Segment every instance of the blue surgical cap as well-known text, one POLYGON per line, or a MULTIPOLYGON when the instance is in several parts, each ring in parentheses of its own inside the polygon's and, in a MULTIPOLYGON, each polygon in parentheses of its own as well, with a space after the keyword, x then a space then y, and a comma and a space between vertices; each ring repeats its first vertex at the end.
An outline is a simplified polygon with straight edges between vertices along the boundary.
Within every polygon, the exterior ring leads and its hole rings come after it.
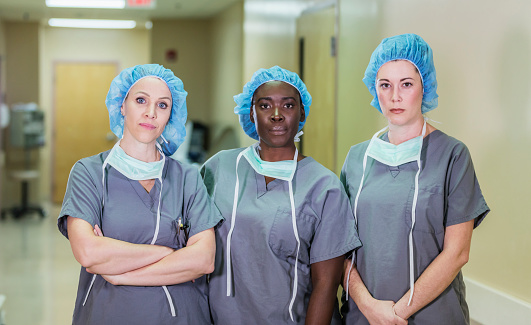
POLYGON ((374 98, 370 104, 382 112, 378 99, 376 90, 377 74, 382 65, 390 61, 397 60, 406 60, 415 65, 421 76, 423 85, 422 114, 432 110, 438 106, 437 83, 432 51, 429 45, 419 36, 415 34, 404 34, 383 39, 371 56, 370 61, 365 73, 363 80, 369 91, 374 98))
POLYGON ((121 113, 121 107, 131 87, 141 79, 150 76, 158 78, 164 81, 171 92, 172 100, 171 114, 162 135, 166 141, 158 139, 165 155, 169 156, 173 154, 184 140, 186 134, 185 127, 187 116, 186 97, 188 93, 184 90, 182 81, 174 75, 172 71, 157 64, 146 64, 144 65, 139 65, 125 69, 117 76, 112 80, 105 102, 109 112, 110 123, 110 127, 112 131, 118 138, 122 138, 124 126, 124 117, 121 113))
MULTIPOLYGON (((234 109, 235 114, 238 114, 240 123, 245 133, 253 139, 258 140, 259 138, 255 125, 250 119, 250 109, 252 105, 252 100, 254 93, 259 86, 270 81, 281 81, 290 84, 299 91, 306 118, 308 117, 312 100, 311 96, 307 90, 305 85, 297 74, 277 66, 275 66, 268 69, 260 69, 254 73, 251 79, 244 87, 242 93, 234 96, 234 100, 237 105, 234 109)), ((305 120, 299 123, 299 132, 305 124, 306 119, 305 120)))

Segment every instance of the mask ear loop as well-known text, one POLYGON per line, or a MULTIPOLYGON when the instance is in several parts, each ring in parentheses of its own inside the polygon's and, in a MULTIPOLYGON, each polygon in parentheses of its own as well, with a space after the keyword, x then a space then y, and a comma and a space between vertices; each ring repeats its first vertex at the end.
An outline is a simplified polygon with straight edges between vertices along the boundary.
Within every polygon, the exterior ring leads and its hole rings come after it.
MULTIPOLYGON (((289 312, 291 320, 294 322, 293 313, 293 307, 297 292, 298 286, 298 257, 300 249, 300 240, 297 227, 296 218, 295 207, 292 182, 293 174, 292 177, 289 181, 289 191, 291 208, 292 220, 293 231, 297 242, 297 247, 295 259, 294 276, 293 292, 291 300, 289 306, 289 312)), ((295 153, 293 159, 296 163, 298 155, 298 151, 295 147, 295 153)))
POLYGON ((227 276, 227 296, 232 296, 232 276, 231 253, 231 240, 235 225, 236 212, 239 192, 239 188, 238 165, 240 160, 243 155, 247 150, 252 150, 248 147, 238 154, 236 161, 236 182, 234 196, 233 206, 231 220, 231 224, 230 229, 227 236, 226 252, 227 276))
MULTIPOLYGON (((365 152, 363 160, 363 167, 362 176, 355 199, 354 206, 354 213, 356 229, 358 224, 357 215, 357 210, 358 202, 363 185, 365 177, 366 166, 367 164, 368 153, 373 144, 373 140, 381 133, 385 131, 389 127, 387 126, 382 129, 376 132, 373 136, 365 152)), ((351 262, 347 276, 346 294, 346 298, 347 302, 349 298, 349 286, 350 274, 352 270, 354 262, 354 256, 352 256, 351 262)))
MULTIPOLYGON (((416 220, 416 208, 418 196, 418 183, 419 175, 421 171, 421 156, 422 146, 420 147, 417 159, 418 170, 415 177, 415 189, 412 206, 411 225, 409 236, 409 242, 410 278, 410 296, 408 301, 408 305, 410 307, 413 296, 415 280, 414 277, 414 263, 413 230, 416 220)), ((424 123, 422 131, 422 138, 424 138, 426 131, 426 119, 424 119, 424 123)))
MULTIPOLYGON (((105 169, 108 164, 108 160, 110 155, 114 153, 112 152, 115 148, 115 147, 119 146, 121 139, 119 139, 113 147, 113 148, 107 157, 104 161, 102 167, 102 210, 105 203, 105 169)), ((96 278, 97 274, 93 274, 92 279, 84 299, 82 305, 83 306, 85 306, 87 300, 92 288, 96 278)))

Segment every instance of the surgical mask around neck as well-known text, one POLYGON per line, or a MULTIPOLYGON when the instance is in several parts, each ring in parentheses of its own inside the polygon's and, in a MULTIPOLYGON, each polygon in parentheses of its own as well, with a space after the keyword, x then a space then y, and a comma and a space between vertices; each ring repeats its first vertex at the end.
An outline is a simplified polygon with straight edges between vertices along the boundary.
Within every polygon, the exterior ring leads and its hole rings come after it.
MULTIPOLYGON (((363 168, 360 184, 355 199, 353 208, 355 220, 357 226, 357 210, 358 202, 363 186, 365 178, 365 174, 367 163, 367 158, 370 157, 386 165, 395 167, 411 161, 416 161, 418 166, 414 181, 415 186, 411 214, 411 228, 409 234, 409 266, 410 294, 408 307, 411 303, 414 291, 414 264, 413 237, 413 230, 416 218, 416 210, 419 187, 419 177, 421 170, 421 155, 423 140, 426 133, 426 118, 422 129, 421 136, 411 139, 397 146, 386 142, 378 138, 378 135, 387 129, 388 127, 383 128, 374 134, 365 153, 362 164, 363 168)), ((352 263, 349 270, 347 278, 347 284, 349 280, 350 272, 353 266, 354 259, 352 259, 352 263)), ((347 300, 348 298, 348 285, 347 287, 347 300)))
POLYGON ((138 180, 161 179, 165 161, 162 151, 160 153, 162 157, 159 161, 153 162, 145 162, 134 158, 126 154, 124 150, 120 146, 120 141, 118 141, 113 148, 106 159, 106 163, 113 167, 126 177, 133 180, 138 180))
POLYGON ((386 165, 394 167, 399 166, 412 161, 416 161, 419 159, 422 147, 423 140, 423 136, 418 136, 414 138, 397 145, 392 144, 381 139, 376 136, 380 133, 378 132, 373 137, 368 147, 366 154, 370 157, 386 165))
POLYGON ((296 148, 295 150, 295 156, 293 160, 288 160, 272 162, 262 160, 257 152, 258 142, 245 149, 243 155, 248 162, 251 166, 258 174, 269 177, 286 181, 291 181, 295 172, 297 165, 297 157, 298 153, 296 148))
POLYGON ((293 232, 295 238, 297 242, 297 248, 295 255, 294 278, 292 296, 289 305, 289 314, 292 321, 294 321, 293 312, 293 307, 295 299, 297 295, 298 279, 298 257, 300 249, 300 240, 296 223, 295 204, 292 184, 297 165, 298 150, 295 147, 295 151, 293 160, 272 162, 263 161, 259 156, 257 150, 259 143, 257 142, 239 153, 236 160, 236 181, 233 205, 230 228, 227 236, 226 251, 226 258, 227 296, 232 296, 232 274, 231 251, 231 239, 235 227, 237 206, 238 202, 239 190, 238 164, 242 156, 247 160, 256 173, 265 176, 280 179, 288 182, 291 211, 291 217, 293 232))

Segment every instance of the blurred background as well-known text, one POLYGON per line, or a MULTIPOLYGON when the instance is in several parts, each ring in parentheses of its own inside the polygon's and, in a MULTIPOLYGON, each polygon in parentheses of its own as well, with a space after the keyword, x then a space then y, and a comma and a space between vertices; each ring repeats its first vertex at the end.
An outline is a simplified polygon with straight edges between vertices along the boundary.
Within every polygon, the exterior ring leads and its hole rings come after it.
POLYGON ((158 63, 172 70, 182 80, 189 94, 187 100, 189 120, 187 140, 175 157, 199 165, 219 150, 250 145, 254 141, 243 134, 233 110, 233 98, 257 69, 278 65, 301 75, 314 99, 302 142, 302 151, 338 174, 350 146, 368 139, 386 123, 383 117, 370 105, 371 97, 361 80, 371 54, 382 38, 403 33, 416 33, 425 39, 433 49, 438 82, 439 107, 427 115, 435 121, 434 126, 464 142, 470 150, 482 191, 492 211, 474 234, 470 259, 464 270, 471 317, 479 324, 531 324, 531 238, 528 234, 531 224, 526 202, 531 196, 529 162, 531 158, 531 19, 531 2, 524 0, 495 1, 491 0, 337 0, 333 1, 275 0, 126 0, 122 9, 59 8, 44 0, 1 0, 0 5, 0 193, 0 325, 39 324, 70 324, 80 268, 72 255, 68 241, 59 234, 55 225, 70 169, 77 160, 111 148, 116 140, 110 129, 104 100, 111 80, 123 69, 137 64, 158 63), (62 21, 52 19, 117 20, 129 26, 109 26, 102 28, 57 27, 62 21))

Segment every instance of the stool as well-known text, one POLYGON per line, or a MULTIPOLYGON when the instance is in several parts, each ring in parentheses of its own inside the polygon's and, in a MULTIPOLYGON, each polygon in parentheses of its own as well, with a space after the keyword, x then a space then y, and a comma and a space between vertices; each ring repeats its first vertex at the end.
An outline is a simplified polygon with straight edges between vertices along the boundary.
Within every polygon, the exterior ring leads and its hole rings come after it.
MULTIPOLYGON (((32 212, 36 212, 40 214, 41 218, 45 218, 45 212, 43 208, 39 206, 33 205, 28 204, 29 181, 38 178, 39 174, 38 170, 24 170, 20 171, 10 171, 10 177, 16 180, 21 182, 21 206, 11 208, 6 210, 12 214, 15 219, 17 219, 21 217, 25 214, 32 212)), ((5 216, 5 211, 2 211, 1 216, 2 220, 5 216)))

